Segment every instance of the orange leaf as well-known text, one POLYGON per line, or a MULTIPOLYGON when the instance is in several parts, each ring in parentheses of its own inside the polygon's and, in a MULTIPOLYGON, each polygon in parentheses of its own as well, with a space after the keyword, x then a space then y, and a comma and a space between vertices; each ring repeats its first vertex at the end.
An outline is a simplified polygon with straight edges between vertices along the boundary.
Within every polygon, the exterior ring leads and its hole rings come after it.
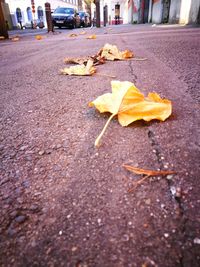
POLYGON ((116 45, 105 44, 103 48, 99 51, 99 54, 107 60, 112 60, 110 61, 117 60, 123 60, 128 58, 132 58, 133 56, 133 52, 129 51, 131 50, 127 50, 120 52, 116 45))
POLYGON ((123 167, 132 172, 137 173, 135 174, 140 174, 150 176, 164 176, 172 174, 174 174, 177 172, 173 171, 158 171, 143 169, 138 168, 128 165, 124 164, 123 167))
POLYGON ((40 35, 36 35, 35 38, 37 40, 41 40, 42 38, 42 36, 40 35))
POLYGON ((133 58, 134 56, 133 52, 129 50, 124 50, 126 51, 122 51, 122 56, 124 59, 133 58))
POLYGON ((87 39, 96 39, 96 35, 91 35, 87 37, 85 38, 87 39))

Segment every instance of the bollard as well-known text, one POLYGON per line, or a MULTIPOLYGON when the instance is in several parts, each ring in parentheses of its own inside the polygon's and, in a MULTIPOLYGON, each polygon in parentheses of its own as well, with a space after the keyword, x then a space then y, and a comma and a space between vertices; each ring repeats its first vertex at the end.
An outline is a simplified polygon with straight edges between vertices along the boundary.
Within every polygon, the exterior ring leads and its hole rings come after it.
POLYGON ((51 8, 50 3, 47 3, 46 1, 45 5, 45 9, 46 19, 48 32, 54 32, 53 23, 52 23, 51 8))

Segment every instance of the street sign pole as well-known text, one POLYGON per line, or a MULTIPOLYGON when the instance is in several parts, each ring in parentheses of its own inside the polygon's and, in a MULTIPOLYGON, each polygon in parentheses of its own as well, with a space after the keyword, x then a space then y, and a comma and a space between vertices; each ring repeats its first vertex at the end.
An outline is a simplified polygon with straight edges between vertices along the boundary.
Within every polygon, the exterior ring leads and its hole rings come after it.
POLYGON ((33 15, 33 21, 32 26, 35 30, 36 29, 37 25, 36 26, 35 15, 35 4, 34 0, 31 0, 32 11, 33 15))

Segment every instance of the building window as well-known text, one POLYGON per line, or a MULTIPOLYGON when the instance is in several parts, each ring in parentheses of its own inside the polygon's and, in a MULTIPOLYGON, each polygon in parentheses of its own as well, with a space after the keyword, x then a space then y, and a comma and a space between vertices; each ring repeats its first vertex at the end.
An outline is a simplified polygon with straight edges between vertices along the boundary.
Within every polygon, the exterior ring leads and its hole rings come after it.
POLYGON ((31 8, 29 6, 27 9, 27 13, 28 21, 32 21, 33 20, 31 8))
POLYGON ((18 23, 21 22, 22 22, 22 16, 21 9, 19 8, 16 9, 16 14, 18 23))
POLYGON ((42 21, 43 20, 43 16, 44 16, 43 10, 41 6, 40 5, 37 9, 38 19, 42 21))

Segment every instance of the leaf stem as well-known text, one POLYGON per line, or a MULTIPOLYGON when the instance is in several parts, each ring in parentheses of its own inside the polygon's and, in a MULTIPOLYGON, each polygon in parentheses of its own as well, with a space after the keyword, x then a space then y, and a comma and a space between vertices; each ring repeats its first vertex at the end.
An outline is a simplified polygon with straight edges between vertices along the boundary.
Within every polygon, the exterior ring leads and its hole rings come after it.
POLYGON ((111 115, 105 125, 103 129, 97 138, 96 137, 95 143, 95 147, 99 147, 100 143, 100 140, 103 135, 105 132, 110 122, 115 115, 118 115, 115 113, 111 115))

